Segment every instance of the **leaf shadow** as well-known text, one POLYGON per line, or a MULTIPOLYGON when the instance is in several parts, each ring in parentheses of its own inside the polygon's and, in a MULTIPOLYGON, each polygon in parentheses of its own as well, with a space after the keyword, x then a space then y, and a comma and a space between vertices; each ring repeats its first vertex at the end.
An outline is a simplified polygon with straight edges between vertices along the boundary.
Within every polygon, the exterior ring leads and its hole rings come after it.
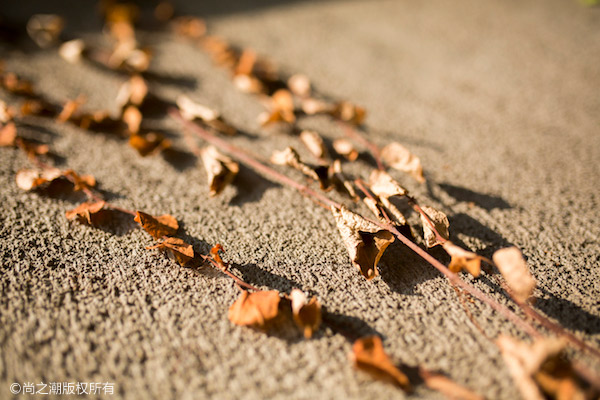
POLYGON ((383 338, 382 334, 367 323, 361 319, 353 316, 346 315, 323 309, 322 312, 322 324, 330 329, 335 333, 344 336, 348 341, 352 343, 361 337, 375 335, 383 338))
POLYGON ((500 196, 493 195, 477 192, 467 188, 445 183, 441 183, 437 185, 446 192, 450 196, 459 202, 473 203, 482 208, 488 211, 495 209, 509 209, 513 207, 510 204, 500 196))
POLYGON ((302 289, 302 285, 288 278, 271 272, 261 268, 257 265, 253 263, 247 263, 242 265, 236 264, 231 264, 231 268, 233 268, 240 272, 242 279, 246 282, 255 286, 267 286, 282 292, 289 293, 293 288, 302 289))
POLYGON ((264 178, 252 169, 247 167, 243 164, 239 164, 239 171, 233 183, 237 189, 237 193, 230 201, 230 205, 241 207, 245 204, 260 201, 260 200, 266 191, 272 188, 280 187, 280 185, 264 178))
POLYGON ((545 297, 536 298, 534 306, 549 317, 560 321, 561 325, 570 330, 579 331, 588 334, 595 334, 600 333, 600 316, 592 314, 569 300, 561 298, 542 288, 539 289, 545 297))
MULTIPOLYGON (((448 217, 451 229, 451 240, 457 244, 463 243, 456 235, 456 232, 476 238, 487 244, 489 248, 499 249, 499 248, 511 246, 512 243, 495 231, 484 225, 474 218, 464 213, 458 213, 448 217)), ((491 253, 485 256, 491 256, 491 253)))
POLYGON ((197 158, 194 154, 172 147, 162 151, 161 154, 164 160, 168 163, 175 169, 179 172, 182 172, 190 168, 194 168, 197 164, 197 158))

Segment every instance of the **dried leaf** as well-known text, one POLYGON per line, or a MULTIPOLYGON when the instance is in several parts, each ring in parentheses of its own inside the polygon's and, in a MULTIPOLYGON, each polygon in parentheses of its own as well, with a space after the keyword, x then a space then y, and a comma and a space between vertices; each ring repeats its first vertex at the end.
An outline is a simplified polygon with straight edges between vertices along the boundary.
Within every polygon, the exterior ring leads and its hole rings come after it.
POLYGON ((80 61, 83 53, 85 49, 85 42, 81 39, 75 39, 63 43, 59 48, 59 55, 65 60, 70 63, 76 63, 80 61))
POLYGON ((423 175, 423 170, 421 164, 420 159, 411 153, 410 151, 400 144, 396 142, 392 142, 382 149, 380 155, 384 163, 395 169, 408 173, 419 182, 425 182, 425 179, 423 175))
POLYGON ((542 392, 556 399, 585 399, 585 394, 571 364, 564 358, 563 350, 566 344, 562 339, 551 338, 537 339, 531 346, 516 339, 504 335, 497 338, 496 342, 501 351, 504 360, 512 376, 524 399, 529 400, 541 400, 545 398, 542 392))
POLYGON ((178 17, 174 22, 174 29, 175 33, 181 36, 186 37, 192 39, 198 39, 205 35, 206 31, 206 25, 203 19, 195 17, 187 16, 182 17, 178 17))
POLYGON ((481 263, 484 258, 472 252, 465 250, 449 241, 445 241, 442 246, 451 257, 451 261, 448 267, 451 271, 457 273, 463 270, 465 270, 475 277, 479 277, 481 269, 481 263))
POLYGON ((12 121, 0 128, 0 147, 7 147, 16 145, 17 134, 17 130, 15 125, 12 121))
POLYGON ((536 285, 536 281, 530 273, 526 262, 523 257, 521 251, 515 247, 509 247, 495 252, 492 259, 502 274, 516 299, 522 302, 526 301, 532 293, 536 285))
POLYGON ((251 49, 244 49, 241 54, 239 58, 238 62, 234 69, 234 75, 245 75, 249 76, 253 74, 253 70, 255 65, 257 61, 257 55, 255 51, 251 49))
POLYGON ((12 93, 20 95, 25 95, 30 96, 34 94, 33 87, 30 81, 19 78, 16 74, 12 73, 2 73, 2 79, 1 83, 3 88, 12 93))
POLYGON ((87 190, 92 188, 96 186, 96 182, 95 178, 91 175, 79 175, 73 170, 70 169, 62 172, 62 176, 63 176, 73 183, 74 186, 73 191, 87 190))
MULTIPOLYGON (((442 212, 437 210, 432 207, 425 206, 421 208, 426 215, 427 215, 441 237, 446 240, 449 238, 449 223, 446 215, 442 212)), ((423 227, 424 237, 426 246, 430 248, 443 243, 443 241, 438 240, 433 229, 425 217, 421 214, 421 220, 423 227)))
POLYGON ((48 103, 48 102, 38 98, 39 99, 29 99, 24 101, 21 106, 20 112, 22 116, 32 115, 41 116, 54 116, 57 112, 57 108, 52 104, 48 103))
POLYGON ((49 183, 63 176, 62 172, 58 169, 54 168, 50 168, 42 171, 34 170, 29 170, 27 169, 18 171, 16 175, 16 180, 17 186, 23 190, 29 191, 37 188, 44 184, 49 183))
POLYGON ((167 214, 156 217, 153 216, 140 211, 136 211, 136 215, 134 221, 139 223, 143 229, 156 239, 159 239, 168 236, 174 235, 177 231, 179 227, 177 220, 172 216, 167 214))
POLYGON ((49 146, 45 144, 37 143, 33 142, 17 137, 15 141, 16 145, 20 148, 26 153, 28 157, 32 159, 36 159, 38 155, 46 155, 49 151, 49 146))
POLYGON ((484 397, 453 381, 449 378, 441 374, 429 372, 421 368, 420 371, 420 375, 426 386, 443 394, 449 399, 456 400, 484 400, 484 397))
POLYGON ((290 77, 287 82, 288 87, 293 94, 300 97, 308 97, 311 92, 311 86, 309 78, 305 75, 301 74, 295 74, 290 77))
POLYGON ((86 224, 92 226, 98 226, 106 222, 106 214, 102 211, 107 211, 105 208, 106 203, 103 201, 99 201, 97 202, 86 202, 81 204, 77 207, 71 210, 66 211, 65 215, 68 220, 72 220, 77 219, 81 223, 86 224))
POLYGON ((344 189, 353 200, 356 200, 358 197, 356 193, 353 185, 351 181, 346 177, 341 168, 341 164, 340 160, 335 160, 332 164, 331 168, 333 180, 336 184, 343 187, 344 189))
POLYGON ((298 170, 308 177, 318 182, 319 182, 321 189, 326 190, 330 188, 329 172, 329 168, 323 165, 314 167, 302 162, 297 152, 291 147, 287 147, 285 150, 273 152, 270 160, 273 164, 280 165, 286 165, 298 170))
POLYGON ((64 122, 72 120, 72 121, 76 121, 81 117, 76 115, 76 113, 79 108, 85 101, 83 97, 73 100, 68 100, 64 105, 61 111, 55 119, 59 122, 64 122))
POLYGON ((292 124, 297 120, 294 113, 294 103, 292 95, 287 89, 278 89, 271 97, 271 112, 269 113, 259 115, 259 121, 263 127, 264 126, 276 122, 284 122, 292 124))
POLYGON ((386 248, 395 240, 392 234, 360 216, 348 210, 344 207, 338 210, 332 207, 332 211, 336 220, 338 229, 349 254, 353 264, 357 267, 363 276, 369 280, 374 278, 378 274, 377 265, 386 248))
POLYGON ((278 291, 262 291, 251 293, 244 290, 240 296, 229 309, 228 317, 231 322, 237 325, 246 326, 251 326, 259 328, 265 328, 268 323, 277 317, 279 308, 280 297, 278 291))
POLYGON ((64 27, 64 19, 58 15, 52 14, 35 14, 28 20, 26 28, 28 34, 37 45, 42 48, 47 48, 56 42, 64 27))
POLYGON ((148 155, 153 154, 171 147, 171 142, 162 135, 152 132, 150 132, 143 135, 135 134, 129 137, 129 145, 138 151, 139 154, 143 157, 148 155))
POLYGON ((346 101, 338 102, 331 111, 331 115, 343 121, 351 123, 355 125, 360 125, 363 123, 366 116, 366 110, 363 108, 346 101))
POLYGON ((369 180, 370 188, 373 193, 378 196, 383 204, 390 212, 394 217, 398 225, 407 225, 407 221, 403 214, 398 209, 389 199, 391 196, 404 196, 409 192, 404 188, 387 173, 387 172, 379 170, 374 170, 371 174, 369 180))
POLYGON ((0 100, 0 122, 3 123, 7 123, 13 119, 15 114, 15 110, 11 107, 7 105, 4 101, 0 100))
POLYGON ((219 117, 219 113, 214 110, 200 104, 191 100, 187 95, 181 95, 177 98, 176 103, 179 108, 181 112, 182 117, 188 120, 193 120, 197 118, 206 122, 211 121, 219 117))
POLYGON ((395 384, 399 386, 406 391, 411 391, 411 385, 406 375, 396 368, 384 350, 381 339, 377 336, 369 336, 357 339, 353 345, 353 352, 351 355, 355 368, 368 373, 374 378, 395 384))
POLYGON ((312 154, 318 159, 322 159, 327 157, 327 150, 323 140, 321 136, 317 132, 309 130, 303 130, 300 134, 300 139, 310 152, 312 154))
POLYGON ((316 297, 312 297, 309 301, 307 297, 301 290, 293 289, 290 294, 291 306, 294 320, 298 327, 303 330, 304 338, 311 338, 313 333, 317 330, 321 322, 321 306, 316 297))
POLYGON ((158 244, 154 246, 149 247, 146 249, 152 249, 157 248, 161 250, 166 251, 168 255, 182 266, 185 266, 194 259, 194 255, 193 246, 183 241, 182 239, 174 237, 167 237, 158 244))
POLYGON ((338 154, 350 161, 354 161, 359 157, 359 152, 355 148, 353 144, 350 140, 344 138, 340 138, 333 141, 333 147, 337 154, 338 154))
POLYGON ((233 83, 241 92, 248 93, 261 93, 265 90, 264 86, 261 81, 257 78, 253 76, 247 75, 236 75, 233 79, 233 83))
POLYGON ((133 134, 138 134, 142 120, 142 115, 140 111, 137 107, 133 106, 128 106, 124 111, 122 117, 123 120, 126 124, 130 133, 133 134))
POLYGON ((148 86, 145 80, 140 75, 133 75, 130 79, 122 84, 117 95, 116 102, 120 109, 124 108, 126 105, 131 104, 140 107, 148 93, 148 86))
POLYGON ((222 154, 212 145, 201 150, 200 154, 203 161, 208 178, 210 190, 210 196, 215 196, 222 192, 227 185, 231 183, 239 171, 239 165, 230 158, 222 154))

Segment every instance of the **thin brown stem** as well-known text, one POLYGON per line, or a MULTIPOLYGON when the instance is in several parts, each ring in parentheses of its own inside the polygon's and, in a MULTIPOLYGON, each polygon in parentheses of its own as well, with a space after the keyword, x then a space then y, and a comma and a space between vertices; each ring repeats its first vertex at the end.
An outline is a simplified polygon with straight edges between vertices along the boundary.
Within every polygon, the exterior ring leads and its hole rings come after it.
POLYGON ((203 255, 199 255, 202 259, 211 263, 215 268, 219 270, 226 275, 234 280, 234 282, 238 288, 242 289, 243 288, 249 289, 254 291, 258 291, 262 290, 258 288, 243 281, 243 280, 236 276, 225 268, 217 263, 211 256, 203 255))
POLYGON ((351 126, 349 124, 342 121, 339 122, 343 129, 345 134, 350 138, 359 143, 368 149, 373 157, 376 163, 379 170, 384 170, 386 169, 384 165, 381 160, 380 154, 380 150, 378 146, 362 136, 351 126))

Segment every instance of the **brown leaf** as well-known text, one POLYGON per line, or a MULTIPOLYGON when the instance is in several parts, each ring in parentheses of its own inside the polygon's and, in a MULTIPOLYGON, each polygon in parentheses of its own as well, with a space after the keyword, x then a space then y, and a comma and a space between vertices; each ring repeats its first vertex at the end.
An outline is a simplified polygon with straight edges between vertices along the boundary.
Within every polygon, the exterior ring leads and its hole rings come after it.
POLYGON ((370 188, 373 193, 378 196, 383 204, 390 212, 395 219, 398 225, 407 225, 407 220, 397 207, 389 200, 390 197, 397 196, 404 196, 409 192, 404 188, 387 173, 386 171, 374 170, 371 174, 369 180, 370 188))
POLYGON ((73 191, 76 191, 90 189, 96 186, 96 182, 95 178, 91 175, 79 175, 73 170, 70 169, 63 172, 62 173, 63 176, 71 181, 74 185, 73 191))
POLYGON ((159 239, 165 236, 170 236, 175 234, 179 227, 177 220, 172 216, 167 214, 156 217, 153 216, 140 211, 136 211, 136 215, 134 221, 139 223, 143 229, 156 239, 159 239))
POLYGON ((333 147, 337 154, 338 154, 350 161, 354 161, 359 157, 359 152, 355 148, 353 144, 350 140, 344 138, 340 138, 333 141, 333 147))
POLYGON ((210 196, 215 196, 221 193, 227 185, 232 182, 239 171, 239 166, 237 162, 219 152, 216 147, 210 145, 209 147, 203 148, 200 153, 208 178, 210 190, 210 196))
POLYGON ((122 117, 123 120, 126 124, 130 133, 135 135, 139 132, 142 119, 142 115, 140 111, 137 107, 133 106, 128 106, 124 111, 122 117))
POLYGON ((312 154, 318 159, 322 159, 327 157, 327 150, 323 140, 321 136, 317 132, 309 130, 303 130, 300 134, 300 139, 302 142, 310 152, 312 154))
POLYGON ((28 81, 24 79, 19 78, 16 74, 10 72, 2 74, 2 79, 1 83, 3 88, 10 92, 14 94, 30 96, 34 94, 33 85, 28 81))
POLYGON ((181 112, 182 117, 188 120, 193 120, 197 118, 203 121, 208 122, 216 119, 219 117, 219 113, 216 111, 191 100, 187 95, 181 95, 177 98, 176 103, 179 108, 181 112))
POLYGON ((17 134, 17 130, 15 125, 12 121, 0 128, 0 147, 7 147, 16 145, 17 134))
POLYGON ((59 55, 65 60, 70 63, 76 63, 80 61, 83 53, 85 49, 85 42, 81 39, 75 39, 63 43, 59 48, 59 55))
POLYGON ((50 168, 42 171, 35 170, 31 170, 27 169, 18 171, 16 175, 16 182, 18 187, 24 190, 29 191, 37 188, 44 184, 49 183, 59 178, 63 177, 62 172, 58 169, 54 168, 50 168))
POLYGON ((353 185, 351 181, 346 177, 342 170, 340 160, 336 160, 331 164, 332 179, 335 184, 339 186, 342 186, 349 196, 354 200, 358 198, 353 185))
POLYGON ((545 398, 542 392, 554 399, 585 399, 585 393, 581 387, 581 383, 571 365, 564 356, 563 351, 565 344, 564 340, 553 338, 537 339, 533 344, 529 345, 516 339, 502 335, 496 341, 507 367, 524 399, 529 400, 541 400, 545 398))
POLYGON ((257 61, 257 55, 255 51, 251 49, 244 49, 239 57, 238 62, 234 69, 234 75, 245 75, 249 76, 253 74, 254 67, 257 61))
POLYGON ((354 342, 351 357, 354 363, 354 367, 370 374, 373 378, 396 384, 406 391, 411 391, 411 385, 406 375, 396 368, 384 350, 381 339, 377 336, 370 336, 360 338, 354 342))
POLYGON ((86 202, 71 210, 66 211, 65 215, 68 220, 78 219, 78 222, 92 226, 98 226, 106 222, 107 216, 105 207, 106 203, 102 200, 97 202, 86 202))
POLYGON ((386 248, 395 240, 394 236, 389 232, 368 221, 362 217, 348 210, 344 207, 338 210, 332 207, 332 211, 336 220, 338 229, 349 254, 353 264, 357 267, 363 276, 369 280, 374 278, 378 274, 377 265, 386 248))
POLYGON ((62 110, 55 119, 59 122, 73 121, 75 122, 81 117, 76 114, 77 111, 84 102, 85 101, 83 97, 73 100, 69 100, 64 104, 62 110))
POLYGON ((314 167, 303 162, 301 160, 296 150, 291 147, 288 147, 281 151, 274 151, 270 159, 273 164, 280 165, 287 165, 301 172, 308 177, 318 182, 319 182, 321 189, 326 190, 330 188, 329 169, 327 166, 322 165, 314 167))
POLYGON ((287 84, 288 88, 294 95, 305 98, 309 96, 311 92, 311 84, 309 79, 306 75, 300 74, 294 74, 288 79, 287 84))
POLYGON ((63 29, 64 25, 64 19, 58 15, 52 14, 35 14, 28 20, 26 28, 28 34, 31 38, 39 47, 44 48, 48 47, 55 43, 63 29))
POLYGON ((29 141, 19 137, 17 137, 15 141, 16 145, 26 153, 29 158, 34 159, 39 155, 46 155, 49 151, 49 146, 45 144, 37 143, 29 141))
POLYGON ((161 250, 166 251, 168 255, 182 266, 186 266, 186 264, 190 263, 194 258, 194 253, 192 245, 185 242, 182 239, 174 237, 167 237, 158 244, 154 246, 149 247, 146 249, 152 249, 157 248, 161 250))
POLYGON ((441 374, 429 372, 421 368, 419 372, 426 386, 443 394, 449 399, 454 400, 484 400, 484 397, 453 381, 449 378, 441 374))
POLYGON ((277 317, 279 309, 279 305, 280 299, 279 292, 275 291, 262 291, 250 293, 244 290, 240 296, 229 309, 228 317, 231 322, 237 325, 246 326, 251 326, 259 328, 265 328, 268 323, 277 317))
POLYGON ((7 105, 4 101, 0 100, 0 122, 5 124, 12 120, 14 118, 15 112, 14 108, 11 107, 7 105))
POLYGON ((449 241, 445 241, 442 246, 451 257, 451 261, 448 267, 451 271, 457 273, 463 270, 465 270, 475 277, 480 276, 482 257, 472 252, 465 250, 449 241))
POLYGON ((360 125, 364 122, 366 115, 366 110, 363 108, 346 101, 343 101, 336 104, 331 112, 330 111, 331 115, 343 121, 345 121, 355 125, 360 125))
POLYGON ((201 19, 196 17, 186 16, 182 16, 184 17, 179 17, 174 20, 174 30, 176 34, 192 39, 198 39, 205 35, 206 31, 206 26, 205 21, 201 19))
POLYGON ((148 94, 148 86, 145 80, 139 75, 133 75, 130 79, 122 84, 117 95, 116 102, 120 110, 129 104, 136 106, 141 106, 148 94))
POLYGON ((396 142, 392 142, 383 148, 380 155, 384 163, 395 169, 408 173, 421 183, 425 181, 421 164, 420 159, 411 153, 410 151, 400 144, 396 142))
POLYGON ((171 147, 171 142, 162 135, 157 133, 149 132, 143 135, 135 134, 130 136, 129 141, 129 145, 138 151, 138 152, 142 157, 162 151, 171 147))
MULTIPOLYGON (((449 223, 446 215, 442 212, 428 206, 422 207, 423 212, 427 215, 437 231, 442 238, 447 240, 449 237, 449 223)), ((438 240, 433 229, 425 217, 421 215, 421 220, 423 227, 424 237, 426 246, 430 248, 443 243, 443 241, 438 240)))
POLYGON ((21 106, 20 112, 22 116, 34 115, 37 116, 54 116, 57 112, 57 108, 53 105, 42 99, 37 98, 35 99, 29 99, 24 101, 21 106))
MULTIPOLYGON (((233 80, 234 85, 242 92, 247 93, 261 93, 265 91, 264 85, 262 83, 259 79, 253 76, 247 75, 236 75, 233 80)), ((261 120, 259 117, 259 121, 261 120)), ((279 113, 276 114, 279 115, 279 113)))
POLYGON ((536 281, 531 275, 520 250, 515 247, 509 247, 495 252, 492 259, 502 274, 516 299, 522 302, 526 301, 532 293, 536 285, 536 281))
POLYGON ((294 320, 298 327, 303 330, 305 338, 311 338, 313 334, 318 328, 321 322, 321 306, 316 297, 312 297, 309 301, 307 297, 301 290, 293 289, 290 294, 291 306, 294 320))
POLYGON ((271 95, 271 112, 269 118, 268 118, 260 123, 264 126, 272 122, 284 122, 292 124, 297 120, 294 113, 294 103, 292 95, 287 89, 279 89, 271 95))

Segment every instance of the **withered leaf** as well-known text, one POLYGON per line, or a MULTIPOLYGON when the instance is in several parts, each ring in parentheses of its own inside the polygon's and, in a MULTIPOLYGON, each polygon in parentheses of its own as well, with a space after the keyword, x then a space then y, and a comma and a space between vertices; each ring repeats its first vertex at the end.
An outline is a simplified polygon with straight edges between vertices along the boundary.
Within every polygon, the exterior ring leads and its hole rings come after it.
POLYGON ((95 178, 91 175, 80 175, 70 169, 62 172, 62 176, 63 176, 73 183, 74 187, 73 190, 76 191, 89 189, 96 186, 96 182, 95 178))
POLYGON ((148 86, 145 80, 139 75, 133 75, 130 79, 122 84, 117 95, 116 102, 119 108, 123 108, 129 104, 140 107, 148 94, 148 86))
POLYGON ((311 84, 309 79, 306 75, 300 74, 294 74, 288 79, 287 83, 288 89, 295 95, 301 97, 308 97, 311 92, 311 84))
POLYGON ((378 196, 383 204, 395 218, 397 224, 402 225, 407 225, 407 220, 397 207, 389 200, 390 197, 395 196, 404 196, 409 192, 404 188, 387 173, 387 172, 379 170, 374 170, 371 174, 369 180, 370 188, 373 193, 378 196))
POLYGON ((287 165, 301 172, 308 177, 318 182, 319 182, 321 189, 325 190, 330 188, 329 172, 329 168, 324 165, 313 167, 301 161, 300 157, 293 147, 288 147, 281 151, 274 151, 270 159, 273 164, 280 165, 287 165))
POLYGON ((493 255, 493 260, 496 265, 502 274, 516 299, 522 302, 526 301, 532 293, 536 285, 536 281, 530 273, 526 262, 520 250, 514 246, 496 251, 493 255))
POLYGON ((85 49, 85 42, 81 39, 75 39, 63 43, 59 48, 59 55, 65 60, 70 63, 76 63, 80 61, 83 53, 85 49))
POLYGON ((34 94, 33 86, 32 83, 24 79, 19 78, 16 74, 8 72, 2 74, 2 79, 1 81, 2 87, 12 93, 20 95, 27 95, 29 96, 34 94))
POLYGON ((172 216, 167 214, 156 217, 153 216, 140 211, 136 211, 136 215, 134 221, 139 223, 143 229, 156 239, 159 239, 163 237, 174 235, 177 231, 179 227, 177 220, 172 216))
POLYGON ((343 207, 339 210, 333 207, 331 208, 334 215, 338 229, 352 261, 366 279, 372 279, 378 274, 377 265, 386 248, 395 240, 394 236, 389 232, 380 228, 380 227, 343 207))
POLYGON ((153 154, 171 147, 171 142, 162 135, 157 133, 149 132, 142 135, 138 134, 131 135, 129 139, 129 145, 138 151, 139 154, 143 157, 148 155, 153 154))
POLYGON ((208 177, 210 192, 210 196, 215 196, 222 192, 226 186, 232 182, 239 171, 239 166, 237 162, 219 152, 215 146, 209 146, 202 149, 200 153, 208 177))
POLYGON ((234 75, 245 75, 249 76, 253 74, 254 67, 257 61, 257 55, 255 51, 251 49, 244 49, 239 57, 237 64, 234 69, 234 75))
POLYGON ((168 255, 182 266, 184 266, 190 262, 194 259, 194 255, 193 246, 187 243, 180 238, 172 237, 167 237, 156 245, 146 248, 151 249, 157 248, 161 250, 166 251, 168 255))
POLYGON ((529 345, 507 336, 502 335, 496 341, 507 367, 522 395, 525 400, 541 400, 545 398, 544 393, 556 399, 585 399, 585 393, 581 387, 580 382, 571 365, 564 357, 563 351, 565 344, 564 340, 553 338, 537 339, 533 344, 529 345))
POLYGON ((128 106, 124 111, 122 117, 123 120, 126 124, 130 133, 133 134, 138 134, 142 120, 142 115, 140 111, 137 107, 133 106, 128 106))
MULTIPOLYGON (((449 238, 449 224, 447 216, 442 212, 428 206, 424 206, 422 209, 425 214, 429 217, 429 219, 433 224, 440 237, 446 240, 449 238)), ((434 231, 429 222, 423 215, 420 215, 423 227, 424 237, 426 246, 430 248, 443 243, 443 241, 438 240, 434 231)))
POLYGON ((343 138, 339 138, 333 141, 333 147, 337 154, 338 154, 350 161, 354 161, 359 157, 359 152, 355 148, 353 144, 350 140, 343 138))
POLYGON ((7 147, 16 145, 17 134, 17 130, 15 124, 12 122, 6 124, 0 128, 0 147, 7 147))
POLYGON ((337 186, 342 186, 349 196, 355 201, 358 197, 352 183, 345 175, 342 170, 340 160, 336 159, 331 165, 332 179, 337 186))
POLYGON ((316 297, 312 297, 309 301, 304 292, 298 289, 293 289, 290 294, 291 306, 294 320, 298 327, 303 330, 304 338, 311 338, 313 334, 318 328, 321 322, 321 306, 316 297))
POLYGON ((441 374, 430 372, 421 368, 419 372, 426 386, 443 394, 449 399, 456 400, 484 400, 484 397, 453 381, 449 378, 441 374))
POLYGON ((83 97, 73 100, 69 100, 64 104, 62 109, 56 118, 57 122, 64 122, 72 120, 75 122, 80 117, 76 115, 77 111, 84 102, 85 101, 83 97))
POLYGON ((406 375, 396 368, 384 350, 381 339, 377 336, 369 336, 360 338, 354 342, 352 350, 351 358, 354 363, 355 368, 368 373, 373 377, 377 379, 392 383, 399 386, 406 391, 411 391, 411 385, 406 375))
POLYGON ((318 159, 322 159, 327 157, 327 150, 323 140, 321 136, 317 132, 309 130, 303 130, 300 134, 300 139, 302 142, 310 152, 312 154, 318 159))
POLYGON ((15 114, 15 110, 11 107, 7 105, 4 101, 0 100, 0 122, 5 124, 12 120, 13 119, 15 114))
POLYGON ((176 103, 180 110, 182 117, 188 120, 200 119, 202 121, 207 125, 220 132, 229 135, 234 135, 237 131, 234 127, 227 123, 219 113, 212 109, 195 102, 185 95, 182 95, 177 98, 176 103))
POLYGON ((53 116, 58 112, 57 108, 53 105, 42 99, 37 98, 35 99, 29 99, 24 101, 21 106, 20 112, 22 116, 34 115, 39 116, 53 116))
POLYGON ((77 207, 71 210, 66 211, 65 216, 69 220, 77 219, 80 223, 87 224, 91 226, 97 226, 103 224, 106 220, 106 214, 102 211, 107 211, 105 208, 106 203, 103 201, 99 201, 97 202, 86 202, 81 204, 77 207))
POLYGON ((420 159, 411 153, 410 151, 400 144, 396 142, 392 142, 384 147, 381 151, 380 155, 384 163, 395 169, 408 173, 419 182, 425 182, 425 179, 423 175, 423 170, 421 164, 420 159))
MULTIPOLYGON (((259 79, 253 76, 247 75, 236 75, 233 80, 234 85, 242 92, 247 93, 261 93, 265 91, 264 85, 262 83, 259 79)), ((261 119, 259 117, 259 122, 261 119)))
POLYGON ((243 290, 240 296, 229 309, 228 316, 229 320, 236 325, 247 326, 251 326, 259 328, 265 328, 268 323, 277 317, 279 309, 279 305, 280 299, 279 292, 275 291, 262 291, 250 293, 243 290))
POLYGON ((186 16, 175 18, 174 23, 174 29, 175 33, 181 36, 186 37, 193 39, 198 39, 205 35, 206 31, 206 26, 205 21, 201 19, 196 17, 186 16))
POLYGON ((28 20, 26 28, 28 34, 31 38, 39 47, 44 48, 48 47, 55 43, 63 29, 64 25, 64 19, 58 15, 52 14, 35 14, 28 20))
POLYGON ((366 115, 366 110, 363 108, 346 101, 338 102, 331 111, 331 115, 343 121, 348 122, 355 125, 360 125, 364 122, 366 115))
POLYGON ((23 190, 29 191, 37 188, 44 184, 49 183, 63 176, 62 172, 58 169, 54 168, 49 168, 42 171, 27 169, 21 170, 17 172, 16 176, 16 180, 17 186, 23 190))
POLYGON ((451 257, 451 261, 448 267, 451 271, 456 273, 465 270, 475 277, 480 276, 482 257, 472 252, 465 250, 449 241, 445 241, 442 245, 445 250, 451 257))
POLYGON ((271 112, 269 113, 259 115, 259 121, 263 126, 275 122, 284 122, 292 124, 297 120, 294 113, 294 103, 292 95, 289 90, 283 89, 279 89, 271 95, 271 112))
POLYGON ((43 155, 49 153, 49 146, 45 144, 33 142, 24 139, 19 137, 17 137, 15 141, 16 145, 20 148, 26 153, 29 158, 34 159, 39 155, 43 155))

